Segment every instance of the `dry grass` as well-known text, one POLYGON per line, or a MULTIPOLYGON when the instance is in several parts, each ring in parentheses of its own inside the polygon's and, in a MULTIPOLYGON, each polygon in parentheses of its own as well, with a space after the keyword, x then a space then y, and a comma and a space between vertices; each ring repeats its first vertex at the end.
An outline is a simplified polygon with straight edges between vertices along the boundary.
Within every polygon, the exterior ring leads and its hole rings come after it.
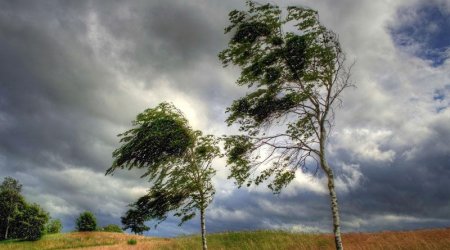
MULTIPOLYGON (((210 249, 233 249, 237 250, 246 249, 266 250, 279 249, 290 249, 288 250, 303 249, 314 250, 318 249, 322 250, 335 249, 333 236, 328 234, 304 234, 270 231, 258 231, 254 232, 233 232, 210 235, 208 238, 208 245, 210 249)), ((446 229, 439 229, 396 232, 362 233, 349 233, 342 236, 345 250, 370 250, 374 249, 393 250, 450 250, 450 228, 446 229)), ((170 250, 175 249, 201 249, 200 240, 199 236, 179 237, 160 248, 170 250)))
POLYGON ((142 249, 155 249, 165 244, 170 240, 162 238, 155 238, 131 235, 122 233, 94 232, 79 232, 75 233, 71 233, 50 235, 44 236, 41 240, 34 242, 17 241, 1 242, 0 245, 0 250, 42 250, 71 249, 108 250, 131 249, 141 250, 142 249), (128 245, 127 242, 130 239, 137 239, 137 245, 128 245))
MULTIPOLYGON (((5 242, 0 242, 0 250, 25 250, 74 249, 99 250, 134 250, 161 249, 165 250, 178 249, 201 249, 200 236, 192 236, 180 237, 172 239, 156 238, 117 233, 92 232, 90 233, 73 233, 49 235, 36 242, 19 242, 15 241, 5 242), (127 241, 135 238, 137 245, 128 245, 127 241)), ((209 249, 234 249, 238 250, 253 249, 260 250, 293 249, 334 249, 333 236, 328 234, 311 234, 291 233, 280 231, 257 231, 247 232, 231 232, 208 235, 208 243, 209 249)), ((450 228, 446 229, 439 229, 397 232, 361 233, 349 233, 343 235, 344 246, 346 250, 390 249, 419 250, 450 249, 450 228)))
POLYGON ((445 229, 440 229, 420 230, 414 231, 392 232, 388 231, 375 233, 353 233, 345 234, 343 239, 346 249, 350 250, 355 249, 367 250, 370 249, 397 249, 420 250, 443 249, 450 249, 450 228, 445 229))

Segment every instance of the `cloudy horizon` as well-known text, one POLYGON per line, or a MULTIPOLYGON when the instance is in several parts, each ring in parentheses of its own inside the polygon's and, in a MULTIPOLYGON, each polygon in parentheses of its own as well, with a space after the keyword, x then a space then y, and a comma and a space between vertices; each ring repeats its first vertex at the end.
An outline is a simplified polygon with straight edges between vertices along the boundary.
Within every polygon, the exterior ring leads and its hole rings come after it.
MULTIPOLYGON (((234 84, 240 72, 234 67, 223 68, 216 55, 227 46, 229 36, 223 32, 228 23, 228 14, 231 10, 244 8, 244 1, 197 0, 189 1, 138 0, 128 1, 0 1, 0 179, 10 175, 21 182, 25 199, 38 203, 53 217, 63 220, 64 231, 74 230, 75 219, 82 211, 89 210, 95 214, 100 225, 118 224, 128 205, 145 193, 150 184, 135 171, 118 171, 112 176, 103 175, 112 163, 112 151, 119 146, 118 134, 128 129, 137 114, 164 101, 171 102, 185 114, 193 128, 219 136, 236 132, 236 128, 225 126, 225 109, 237 98, 245 94, 247 90, 234 84)), ((335 168, 343 232, 450 227, 450 60, 450 3, 444 0, 422 1, 418 0, 382 1, 285 0, 276 2, 281 6, 298 5, 318 9, 323 24, 338 34, 349 63, 355 62, 351 78, 356 87, 347 89, 342 97, 342 106, 337 110, 335 123, 327 149, 330 163, 335 168)), ((279 195, 273 195, 265 184, 255 187, 237 189, 232 180, 227 179, 228 171, 222 158, 214 163, 219 174, 213 180, 217 191, 213 202, 207 210, 207 231, 214 232, 236 230, 277 229, 297 231, 331 232, 332 226, 325 176, 321 173, 298 172, 295 180, 279 195)), ((172 236, 199 232, 198 217, 178 228, 178 218, 170 218, 146 234, 157 236, 172 236)))

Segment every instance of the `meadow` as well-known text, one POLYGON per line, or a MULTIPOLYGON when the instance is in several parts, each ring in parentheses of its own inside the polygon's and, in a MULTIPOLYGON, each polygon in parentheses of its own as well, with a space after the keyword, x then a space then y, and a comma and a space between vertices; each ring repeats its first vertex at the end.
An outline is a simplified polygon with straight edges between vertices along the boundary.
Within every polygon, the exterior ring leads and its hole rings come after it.
MULTIPOLYGON (((175 249, 201 249, 200 235, 184 236, 173 238, 161 238, 138 236, 122 233, 90 232, 77 233, 46 235, 40 240, 32 242, 28 241, 8 241, 0 242, 0 250, 27 250, 76 249, 102 250, 137 249, 135 250, 152 249, 170 250, 175 249), (136 244, 130 244, 130 240, 135 240, 136 244)), ((248 250, 255 249, 259 250, 286 249, 334 249, 333 237, 329 234, 307 233, 293 233, 282 231, 244 231, 240 232, 227 232, 208 235, 208 249, 217 249, 248 250)), ((442 229, 419 230, 415 231, 364 233, 347 233, 342 235, 345 249, 351 250, 361 249, 365 250, 374 249, 398 249, 419 250, 442 249, 450 249, 450 228, 442 229)))

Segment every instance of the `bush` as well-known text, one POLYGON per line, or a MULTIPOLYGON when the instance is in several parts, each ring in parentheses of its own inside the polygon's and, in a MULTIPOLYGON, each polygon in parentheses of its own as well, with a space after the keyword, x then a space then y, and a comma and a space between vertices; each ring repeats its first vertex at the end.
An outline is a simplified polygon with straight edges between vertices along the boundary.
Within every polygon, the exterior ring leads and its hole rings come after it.
POLYGON ((133 239, 131 239, 126 242, 130 245, 136 245, 137 244, 137 240, 133 239))
POLYGON ((103 227, 102 230, 106 232, 115 232, 122 233, 123 231, 121 227, 115 224, 110 224, 108 225, 103 227))
POLYGON ((46 233, 49 234, 54 234, 59 233, 61 232, 63 227, 61 221, 62 220, 57 219, 53 219, 48 222, 46 226, 46 233))
POLYGON ((96 231, 97 225, 96 219, 94 215, 90 212, 88 211, 84 211, 86 212, 81 213, 79 217, 76 220, 76 230, 80 232, 87 231, 96 231))
POLYGON ((21 193, 22 185, 15 179, 7 176, 0 185, 0 240, 14 239, 29 240, 37 240, 44 234, 45 226, 48 221, 49 217, 48 213, 42 209, 39 205, 27 203, 21 193))
POLYGON ((35 204, 26 204, 24 208, 20 212, 20 213, 16 218, 14 228, 13 226, 11 234, 12 238, 28 240, 33 240, 31 241, 37 240, 41 238, 45 231, 45 226, 48 221, 49 216, 48 213, 43 210, 39 205, 35 204))

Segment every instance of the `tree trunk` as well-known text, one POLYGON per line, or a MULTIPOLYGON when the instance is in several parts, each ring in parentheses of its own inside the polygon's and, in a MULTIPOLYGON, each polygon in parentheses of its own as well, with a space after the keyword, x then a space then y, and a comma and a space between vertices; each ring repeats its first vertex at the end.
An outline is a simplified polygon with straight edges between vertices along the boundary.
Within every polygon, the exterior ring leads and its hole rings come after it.
POLYGON ((202 205, 202 208, 200 210, 201 228, 202 244, 202 248, 203 250, 207 250, 206 234, 205 217, 205 209, 202 205))
POLYGON ((329 166, 325 158, 325 152, 324 141, 321 140, 320 147, 321 154, 320 155, 320 160, 321 166, 327 176, 329 193, 331 201, 331 206, 333 222, 333 229, 335 241, 336 249, 339 250, 343 250, 343 246, 341 237, 340 226, 340 219, 338 205, 337 196, 336 196, 334 180, 334 175, 332 170, 329 166))
POLYGON ((5 232, 4 239, 7 240, 8 238, 9 225, 9 221, 7 221, 7 224, 5 232))
POLYGON ((333 229, 335 241, 335 245, 337 250, 343 250, 343 246, 342 241, 340 229, 340 218, 339 214, 337 196, 336 196, 334 180, 334 176, 333 172, 326 159, 325 146, 327 133, 325 127, 323 120, 320 123, 320 136, 319 140, 320 148, 320 152, 319 156, 320 160, 320 164, 327 176, 328 182, 328 186, 331 203, 332 216, 333 220, 333 229))

